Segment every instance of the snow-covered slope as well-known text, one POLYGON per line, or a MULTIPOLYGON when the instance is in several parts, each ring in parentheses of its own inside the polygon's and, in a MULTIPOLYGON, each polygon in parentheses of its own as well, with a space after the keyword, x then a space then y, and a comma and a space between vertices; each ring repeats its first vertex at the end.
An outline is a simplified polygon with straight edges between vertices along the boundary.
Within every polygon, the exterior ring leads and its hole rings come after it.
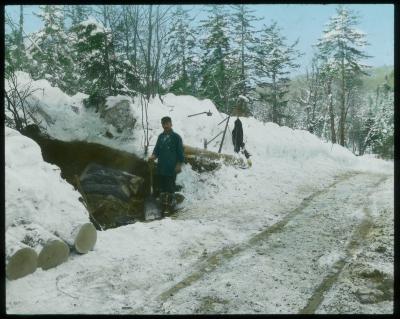
MULTIPOLYGON (((225 166, 219 171, 200 175, 194 172, 188 167, 184 168, 183 173, 178 176, 177 182, 183 184, 185 195, 190 203, 207 200, 213 197, 224 202, 231 202, 233 198, 257 199, 265 195, 265 188, 271 189, 276 181, 287 181, 288 187, 295 187, 294 179, 306 180, 313 176, 319 180, 324 180, 324 174, 331 175, 351 168, 368 170, 391 169, 391 164, 368 157, 358 158, 348 150, 336 144, 327 143, 306 131, 281 127, 273 123, 263 123, 251 117, 242 119, 246 148, 252 155, 253 168, 244 171, 225 166)), ((141 119, 142 109, 142 99, 138 96, 133 99, 121 96, 107 98, 107 109, 111 108, 118 102, 124 99, 129 100, 130 110, 137 120, 133 134, 125 132, 118 134, 112 139, 105 137, 106 130, 115 132, 111 126, 100 119, 99 114, 83 107, 82 101, 87 95, 77 94, 71 97, 51 85, 46 80, 32 81, 27 73, 19 72, 18 76, 21 86, 31 83, 32 89, 36 89, 30 102, 37 103, 50 119, 43 118, 42 125, 46 126, 48 132, 51 136, 63 140, 82 140, 99 143, 115 148, 136 153, 139 157, 144 155, 144 132, 141 119)), ((225 122, 218 125, 227 115, 217 111, 215 105, 209 99, 201 100, 191 96, 177 96, 168 93, 161 99, 157 97, 151 100, 148 106, 150 152, 154 146, 158 134, 162 131, 160 120, 164 115, 172 118, 174 130, 181 135, 185 145, 202 148, 204 139, 210 140, 224 129, 225 122), (189 114, 211 111, 212 117, 205 114, 189 117, 189 114)), ((222 152, 234 155, 231 137, 235 117, 230 122, 222 152)), ((218 151, 221 135, 208 146, 209 150, 218 151)), ((273 196, 281 195, 274 192, 273 196)))
POLYGON ((18 219, 26 220, 40 225, 46 229, 54 229, 54 224, 60 233, 67 234, 71 231, 70 227, 77 222, 85 223, 89 222, 89 217, 87 212, 83 205, 78 201, 79 193, 68 183, 60 177, 60 170, 57 166, 44 162, 39 145, 29 138, 22 135, 15 130, 5 127, 5 212, 5 221, 6 229, 18 219))

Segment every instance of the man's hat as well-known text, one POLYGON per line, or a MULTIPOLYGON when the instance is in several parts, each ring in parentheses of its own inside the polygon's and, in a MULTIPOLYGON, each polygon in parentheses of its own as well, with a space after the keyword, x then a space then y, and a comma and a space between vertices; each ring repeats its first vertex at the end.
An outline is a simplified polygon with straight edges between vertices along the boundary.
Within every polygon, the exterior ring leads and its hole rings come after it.
POLYGON ((169 122, 172 123, 172 121, 170 117, 166 116, 162 118, 161 121, 162 124, 169 122))

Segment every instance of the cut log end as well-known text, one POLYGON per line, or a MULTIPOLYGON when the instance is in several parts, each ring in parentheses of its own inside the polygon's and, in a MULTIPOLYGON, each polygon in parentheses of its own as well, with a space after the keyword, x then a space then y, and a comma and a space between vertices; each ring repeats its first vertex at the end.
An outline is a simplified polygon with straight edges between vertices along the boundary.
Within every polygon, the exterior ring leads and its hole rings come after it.
POLYGON ((61 240, 51 240, 45 245, 39 254, 38 259, 38 266, 45 270, 55 267, 67 260, 70 252, 69 248, 67 244, 61 240))
POLYGON ((38 256, 36 252, 31 248, 22 248, 16 252, 13 256, 11 256, 6 267, 6 275, 8 279, 13 280, 20 278, 32 273, 37 269, 38 263, 38 256))
POLYGON ((96 229, 93 225, 92 223, 86 223, 80 227, 79 231, 75 239, 75 241, 74 245, 77 252, 83 254, 87 253, 90 250, 92 250, 97 240, 97 233, 96 229))

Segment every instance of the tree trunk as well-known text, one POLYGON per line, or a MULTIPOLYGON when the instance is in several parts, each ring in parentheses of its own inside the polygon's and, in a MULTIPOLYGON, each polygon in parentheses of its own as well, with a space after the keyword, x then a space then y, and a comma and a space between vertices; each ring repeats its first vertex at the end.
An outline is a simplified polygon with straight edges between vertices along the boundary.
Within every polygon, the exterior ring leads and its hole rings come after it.
POLYGON ((126 58, 129 62, 130 58, 130 42, 129 31, 128 14, 128 10, 127 6, 123 6, 123 13, 124 27, 125 45, 125 52, 126 58))
POLYGON ((37 268, 38 260, 38 256, 35 250, 20 242, 7 231, 5 236, 6 242, 5 248, 6 266, 6 277, 10 280, 14 280, 25 276, 34 272, 37 268))
MULTIPOLYGON (((104 59, 106 67, 106 77, 107 77, 106 81, 108 90, 108 94, 111 95, 113 94, 112 86, 112 82, 110 56, 110 46, 108 42, 108 34, 107 31, 104 35, 104 59)), ((104 27, 108 28, 107 27, 108 23, 108 18, 106 5, 103 5, 103 15, 104 27)))
POLYGON ((71 225, 68 231, 62 230, 54 230, 54 235, 58 236, 64 240, 69 246, 79 253, 83 254, 88 252, 92 250, 97 240, 97 232, 95 228, 91 222, 85 223, 80 223, 78 222, 71 225))
POLYGON ((273 87, 273 91, 272 116, 272 122, 279 124, 278 122, 277 113, 277 99, 276 92, 277 94, 276 82, 276 78, 275 74, 272 75, 273 87))
POLYGON ((133 59, 133 63, 135 70, 136 73, 137 71, 137 64, 138 66, 137 59, 137 34, 138 22, 139 14, 139 10, 135 5, 134 12, 134 21, 133 26, 134 30, 133 47, 133 52, 134 54, 133 59))
POLYGON ((156 35, 155 33, 156 39, 156 46, 157 50, 156 59, 154 64, 152 80, 152 96, 154 97, 156 93, 160 94, 159 85, 159 73, 160 75, 159 64, 161 55, 161 51, 160 30, 160 23, 159 6, 157 6, 156 15, 156 35))
POLYGON ((66 243, 39 225, 31 223, 25 223, 9 227, 7 231, 11 233, 16 239, 35 250, 38 255, 38 266, 45 270, 55 267, 67 260, 69 255, 70 250, 66 243))
MULTIPOLYGON (((244 22, 242 19, 241 28, 241 82, 241 92, 244 97, 246 95, 245 88, 245 62, 244 64, 245 56, 245 47, 244 32, 245 34, 244 26, 244 22)), ((243 16, 244 14, 244 5, 241 5, 241 12, 243 16)))
POLYGON ((84 254, 90 252, 88 251, 92 250, 97 240, 97 233, 96 229, 92 223, 84 223, 86 224, 77 225, 71 232, 71 236, 74 240, 73 245, 75 249, 78 253, 84 254))
MULTIPOLYGON (((26 229, 26 232, 30 231, 32 236, 36 234, 41 234, 42 239, 46 242, 52 240, 60 239, 72 249, 73 249, 79 253, 86 253, 90 250, 92 250, 97 240, 97 231, 91 222, 84 222, 82 218, 78 221, 69 221, 68 224, 59 224, 47 223, 44 225, 39 226, 36 219, 36 224, 34 220, 27 220, 22 223, 17 222, 17 227, 24 224, 29 225, 30 229, 26 229)), ((59 243, 55 245, 54 243, 51 245, 59 247, 63 245, 59 243)), ((23 235, 18 235, 17 239, 23 240, 25 238, 19 238, 23 235)), ((63 218, 61 222, 65 223, 68 219, 63 218)), ((21 231, 14 230, 18 233, 21 233, 21 231)), ((11 229, 12 226, 8 227, 11 229)))
POLYGON ((148 38, 147 49, 146 70, 146 95, 148 101, 150 99, 151 91, 151 76, 150 78, 151 72, 151 57, 152 35, 152 5, 149 6, 148 29, 148 38))
POLYGON ((329 106, 330 125, 331 133, 331 140, 333 144, 336 143, 335 121, 335 117, 333 107, 333 100, 331 88, 331 81, 329 81, 327 85, 328 85, 327 88, 328 97, 329 101, 328 100, 329 106))
POLYGON ((18 44, 17 57, 17 66, 20 67, 21 67, 22 58, 23 44, 23 20, 24 22, 23 15, 23 5, 20 5, 20 15, 19 24, 18 39, 17 46, 18 44))
POLYGON ((346 116, 345 111, 346 113, 345 106, 345 93, 346 95, 345 86, 345 75, 344 62, 344 58, 342 58, 341 65, 341 100, 340 111, 339 132, 339 136, 340 142, 339 140, 340 145, 344 146, 345 144, 345 122, 346 116))

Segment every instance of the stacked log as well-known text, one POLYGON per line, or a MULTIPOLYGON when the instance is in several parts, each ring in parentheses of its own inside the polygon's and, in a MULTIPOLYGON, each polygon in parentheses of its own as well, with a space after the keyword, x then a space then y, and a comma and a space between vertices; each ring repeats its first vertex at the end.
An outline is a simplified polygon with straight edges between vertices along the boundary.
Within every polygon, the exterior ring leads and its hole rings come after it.
POLYGON ((38 261, 38 256, 35 250, 26 245, 22 243, 14 237, 8 232, 6 232, 6 272, 6 277, 10 280, 14 280, 25 276, 32 273, 37 269, 38 261))
POLYGON ((74 247, 77 252, 81 254, 85 254, 92 250, 97 240, 97 233, 96 229, 92 223, 85 223, 78 228, 77 231, 74 242, 74 247))
POLYGON ((20 221, 14 224, 6 230, 14 235, 12 236, 24 244, 35 250, 38 256, 38 266, 44 270, 46 270, 57 266, 67 260, 70 252, 70 249, 64 241, 37 224, 24 221, 20 221))
POLYGON ((52 233, 63 240, 70 248, 79 253, 86 253, 94 248, 95 244, 97 240, 97 232, 95 228, 91 222, 74 221, 70 223, 69 228, 57 228, 56 225, 50 226, 52 233))
POLYGON ((55 267, 67 261, 71 250, 73 250, 80 254, 84 254, 93 249, 97 239, 97 232, 92 223, 76 224, 75 228, 72 228, 70 232, 64 232, 62 236, 57 230, 53 233, 38 225, 29 221, 18 221, 7 228, 6 237, 6 277, 11 280, 20 278, 34 272, 38 266, 44 270, 55 267))
POLYGON ((142 218, 144 202, 143 198, 144 192, 144 178, 119 170, 104 166, 94 163, 90 163, 85 169, 77 181, 80 190, 93 217, 100 226, 105 229, 116 227, 133 222, 137 219, 142 218))

